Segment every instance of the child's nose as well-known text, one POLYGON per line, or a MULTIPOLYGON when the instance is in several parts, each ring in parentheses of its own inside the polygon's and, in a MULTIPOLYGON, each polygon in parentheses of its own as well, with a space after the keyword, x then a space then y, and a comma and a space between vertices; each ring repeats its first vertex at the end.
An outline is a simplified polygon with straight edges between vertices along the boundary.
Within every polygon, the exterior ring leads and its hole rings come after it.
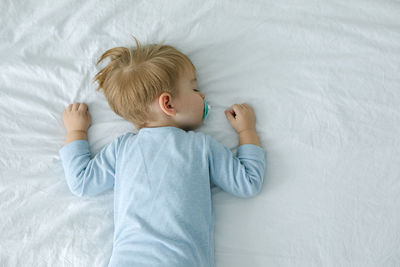
POLYGON ((204 100, 205 96, 203 93, 200 93, 201 96, 204 100))

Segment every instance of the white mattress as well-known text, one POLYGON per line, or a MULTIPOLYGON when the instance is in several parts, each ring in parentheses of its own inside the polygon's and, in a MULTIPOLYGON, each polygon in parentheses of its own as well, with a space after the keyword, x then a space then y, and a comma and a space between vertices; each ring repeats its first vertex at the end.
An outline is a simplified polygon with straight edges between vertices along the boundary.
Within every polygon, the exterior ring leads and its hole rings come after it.
POLYGON ((216 266, 220 267, 263 266, 400 266, 400 1, 342 0, 320 1, 314 0, 286 1, 102 1, 9 1, 1 1, 0 16, 0 133, 1 142, 0 165, 0 266, 106 266, 112 250, 113 222, 113 191, 91 198, 80 198, 71 194, 66 183, 58 151, 64 143, 65 133, 62 118, 63 110, 72 102, 87 102, 93 123, 88 132, 90 147, 93 155, 114 138, 128 131, 136 131, 134 127, 112 112, 101 92, 96 92, 92 78, 100 68, 94 64, 104 51, 115 46, 133 46, 132 34, 144 43, 165 41, 186 53, 197 67, 198 85, 213 108, 203 126, 197 130, 209 134, 236 152, 238 141, 237 135, 227 121, 223 111, 233 104, 246 102, 253 106, 257 118, 256 128, 267 154, 267 169, 262 192, 253 199, 240 199, 213 188, 213 197, 216 216, 215 239, 216 266))

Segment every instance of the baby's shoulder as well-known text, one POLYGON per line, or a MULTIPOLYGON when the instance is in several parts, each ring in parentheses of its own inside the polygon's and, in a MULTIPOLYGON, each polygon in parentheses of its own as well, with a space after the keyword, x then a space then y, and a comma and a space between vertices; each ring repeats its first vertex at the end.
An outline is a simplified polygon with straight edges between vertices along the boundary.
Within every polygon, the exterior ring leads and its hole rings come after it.
POLYGON ((204 149, 204 147, 208 147, 211 142, 212 142, 213 138, 211 135, 201 132, 197 132, 191 131, 192 136, 193 134, 193 139, 195 139, 204 149))
POLYGON ((133 132, 126 132, 126 133, 119 135, 114 139, 117 143, 125 142, 129 139, 131 138, 135 138, 137 134, 133 132))
POLYGON ((208 135, 202 132, 188 131, 187 134, 194 138, 204 140, 206 139, 208 135))

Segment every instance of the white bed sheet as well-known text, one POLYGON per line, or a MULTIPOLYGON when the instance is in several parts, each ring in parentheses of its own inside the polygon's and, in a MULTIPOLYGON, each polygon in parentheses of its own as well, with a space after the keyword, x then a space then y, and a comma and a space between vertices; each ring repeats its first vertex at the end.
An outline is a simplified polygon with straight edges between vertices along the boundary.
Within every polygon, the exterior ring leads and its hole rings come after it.
POLYGON ((236 152, 238 142, 237 135, 226 120, 223 110, 235 103, 246 102, 253 106, 257 117, 256 128, 267 153, 267 169, 263 190, 256 198, 243 200, 214 189, 213 197, 216 216, 215 237, 216 266, 220 267, 263 266, 400 266, 400 20, 400 1, 344 0, 222 1, 68 1, 20 1, 2 0, 0 4, 0 180, 0 266, 106 266, 112 249, 113 219, 113 191, 91 198, 79 198, 71 194, 66 183, 58 151, 64 143, 65 131, 62 120, 62 112, 69 103, 86 102, 92 115, 92 124, 88 132, 90 147, 93 154, 116 137, 128 131, 136 131, 133 126, 112 112, 102 94, 96 91, 92 78, 101 67, 94 64, 104 51, 115 46, 133 46, 131 33, 144 43, 165 41, 186 53, 197 67, 198 84, 212 106, 209 117, 203 126, 197 130, 211 135, 236 152))

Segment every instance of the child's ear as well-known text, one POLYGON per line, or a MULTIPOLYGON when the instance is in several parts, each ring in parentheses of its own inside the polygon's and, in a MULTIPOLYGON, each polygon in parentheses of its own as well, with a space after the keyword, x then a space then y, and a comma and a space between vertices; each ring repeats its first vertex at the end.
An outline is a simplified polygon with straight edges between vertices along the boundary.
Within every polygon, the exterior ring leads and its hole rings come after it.
POLYGON ((162 93, 159 97, 159 105, 160 107, 167 115, 174 116, 176 115, 176 112, 175 107, 172 102, 172 98, 170 94, 168 93, 162 93))

